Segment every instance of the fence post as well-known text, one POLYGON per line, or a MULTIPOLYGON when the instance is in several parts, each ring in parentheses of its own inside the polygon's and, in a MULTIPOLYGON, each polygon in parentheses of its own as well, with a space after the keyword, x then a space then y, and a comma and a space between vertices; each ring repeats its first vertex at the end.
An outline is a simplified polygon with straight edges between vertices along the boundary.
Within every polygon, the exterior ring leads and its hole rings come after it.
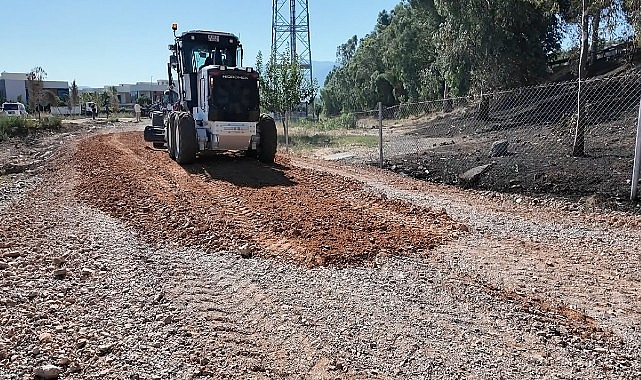
POLYGON ((382 102, 378 102, 378 110, 379 132, 379 165, 380 169, 383 169, 383 163, 384 165, 383 158, 383 119, 382 106, 382 102))
POLYGON ((631 188, 631 193, 630 197, 631 201, 637 200, 638 181, 639 181, 641 165, 641 101, 640 101, 638 117, 637 122, 637 130, 635 150, 635 157, 634 159, 633 170, 631 188))

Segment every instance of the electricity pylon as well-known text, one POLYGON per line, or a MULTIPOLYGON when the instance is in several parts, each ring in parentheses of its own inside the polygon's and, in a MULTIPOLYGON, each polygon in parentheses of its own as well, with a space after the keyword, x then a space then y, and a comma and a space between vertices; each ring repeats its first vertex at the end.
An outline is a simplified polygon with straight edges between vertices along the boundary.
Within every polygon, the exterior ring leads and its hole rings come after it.
POLYGON ((303 70, 303 76, 310 84, 313 83, 309 20, 308 0, 273 0, 272 37, 272 51, 277 57, 289 51, 293 59, 296 54, 303 70))

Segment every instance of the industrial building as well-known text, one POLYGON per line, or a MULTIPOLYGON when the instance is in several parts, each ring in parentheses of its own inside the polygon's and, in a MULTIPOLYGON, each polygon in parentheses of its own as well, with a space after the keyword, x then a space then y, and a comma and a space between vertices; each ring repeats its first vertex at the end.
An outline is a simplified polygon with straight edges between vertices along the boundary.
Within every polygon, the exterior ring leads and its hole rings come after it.
MULTIPOLYGON (((164 91, 167 90, 169 84, 167 79, 163 79, 155 82, 138 82, 134 84, 121 84, 114 86, 106 86, 99 88, 79 88, 79 92, 100 93, 107 91, 110 92, 112 87, 116 88, 118 100, 120 104, 129 104, 134 103, 140 96, 145 96, 155 102, 161 101, 164 91)), ((5 101, 18 101, 27 104, 29 99, 27 80, 27 73, 16 73, 2 72, 0 75, 0 100, 5 101)), ((70 96, 70 84, 66 81, 47 81, 46 79, 43 83, 43 88, 52 92, 60 99, 65 100, 70 96)))
MULTIPOLYGON (((27 73, 14 73, 2 72, 0 75, 0 99, 8 101, 18 101, 23 103, 27 103, 29 98, 27 82, 27 73)), ((52 92, 61 99, 66 100, 69 96, 69 85, 67 81, 45 81, 43 83, 43 88, 52 92)))
POLYGON ((84 88, 80 89, 80 93, 94 93, 99 94, 106 91, 110 93, 112 88, 116 88, 116 95, 120 104, 130 104, 135 102, 139 97, 144 96, 152 100, 152 102, 161 102, 165 90, 167 90, 169 85, 168 80, 165 79, 154 82, 138 82, 135 84, 121 84, 113 86, 106 86, 99 88, 84 88))

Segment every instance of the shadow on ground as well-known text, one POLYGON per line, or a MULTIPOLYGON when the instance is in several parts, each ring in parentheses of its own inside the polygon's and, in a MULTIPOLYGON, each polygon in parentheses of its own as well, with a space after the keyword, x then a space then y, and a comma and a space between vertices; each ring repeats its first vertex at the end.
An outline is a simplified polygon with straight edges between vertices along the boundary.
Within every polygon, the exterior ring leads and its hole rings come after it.
POLYGON ((270 165, 262 163, 254 158, 247 157, 241 154, 224 153, 226 154, 206 155, 198 158, 195 163, 182 166, 188 173, 200 175, 207 180, 217 180, 224 181, 237 186, 259 189, 260 188, 280 186, 293 186, 297 183, 285 174, 290 168, 287 166, 275 163, 270 165))

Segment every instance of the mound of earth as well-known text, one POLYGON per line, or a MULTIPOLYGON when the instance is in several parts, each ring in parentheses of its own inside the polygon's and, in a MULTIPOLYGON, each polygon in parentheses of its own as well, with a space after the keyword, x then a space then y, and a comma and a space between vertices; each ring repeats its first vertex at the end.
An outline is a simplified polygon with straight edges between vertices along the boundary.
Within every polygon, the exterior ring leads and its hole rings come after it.
POLYGON ((150 149, 143 141, 139 133, 130 133, 102 135, 82 140, 72 162, 81 174, 76 195, 102 210, 125 221, 144 233, 153 243, 162 244, 171 241, 209 251, 230 247, 249 257, 254 253, 307 265, 351 265, 374 262, 378 255, 425 254, 432 248, 466 230, 465 226, 450 219, 444 211, 412 206, 369 193, 362 185, 346 178, 291 166, 286 158, 278 157, 276 166, 266 166, 252 159, 240 156, 221 155, 200 158, 195 164, 182 167, 170 159, 164 151, 150 149))

